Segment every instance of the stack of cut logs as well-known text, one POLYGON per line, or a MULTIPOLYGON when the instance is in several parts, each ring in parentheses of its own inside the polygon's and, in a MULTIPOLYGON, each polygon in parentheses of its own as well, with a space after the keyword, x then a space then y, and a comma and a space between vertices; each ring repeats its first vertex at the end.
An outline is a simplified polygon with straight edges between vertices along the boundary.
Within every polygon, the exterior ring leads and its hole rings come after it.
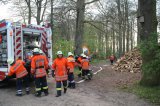
POLYGON ((136 73, 141 71, 142 60, 140 51, 136 48, 131 51, 127 52, 124 56, 119 59, 118 60, 114 65, 113 68, 115 71, 126 72, 136 73))

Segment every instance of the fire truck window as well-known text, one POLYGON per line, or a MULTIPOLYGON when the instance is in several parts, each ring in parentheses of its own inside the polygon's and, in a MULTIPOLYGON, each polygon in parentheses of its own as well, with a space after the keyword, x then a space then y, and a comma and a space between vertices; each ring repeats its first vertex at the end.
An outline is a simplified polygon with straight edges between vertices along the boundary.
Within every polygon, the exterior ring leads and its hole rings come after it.
POLYGON ((0 50, 0 67, 6 67, 8 65, 7 62, 7 36, 6 31, 2 31, 4 32, 0 32, 1 36, 0 50))

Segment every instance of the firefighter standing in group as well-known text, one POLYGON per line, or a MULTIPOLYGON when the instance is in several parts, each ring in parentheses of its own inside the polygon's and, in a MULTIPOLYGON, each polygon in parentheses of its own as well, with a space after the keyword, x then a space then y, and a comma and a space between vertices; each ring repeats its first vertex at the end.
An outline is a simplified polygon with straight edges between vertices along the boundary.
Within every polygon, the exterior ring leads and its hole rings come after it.
POLYGON ((57 93, 56 97, 62 96, 61 95, 62 87, 61 86, 63 82, 64 93, 66 93, 67 89, 67 85, 68 75, 68 68, 67 59, 64 58, 63 55, 62 51, 58 51, 57 53, 57 57, 54 61, 52 65, 53 71, 52 69, 53 73, 52 71, 52 76, 55 77, 56 83, 56 87, 57 93))
POLYGON ((83 54, 82 54, 78 57, 77 61, 79 72, 78 77, 80 78, 82 75, 82 68, 81 63, 83 54))
POLYGON ((83 57, 81 62, 82 70, 82 79, 86 79, 86 75, 88 78, 89 70, 89 60, 88 60, 86 55, 84 54, 81 56, 83 57))
POLYGON ((75 61, 74 56, 71 52, 68 52, 68 58, 67 58, 69 70, 68 75, 69 84, 68 85, 69 88, 75 88, 74 74, 75 61))
POLYGON ((38 47, 37 49, 36 47, 33 51, 33 55, 34 55, 31 62, 31 73, 34 75, 35 79, 36 92, 35 96, 40 97, 42 92, 42 90, 45 94, 46 97, 48 94, 48 86, 46 76, 46 69, 48 69, 48 63, 45 56, 41 55, 40 55, 38 47))
MULTIPOLYGON (((45 55, 44 54, 42 50, 40 49, 39 48, 39 53, 44 56, 45 56, 45 57, 47 61, 48 62, 49 62, 47 56, 45 55)), ((48 68, 47 67, 46 71, 49 78, 49 65, 48 68)))
POLYGON ((17 91, 16 95, 18 96, 22 96, 23 92, 22 94, 22 83, 24 80, 26 89, 26 94, 29 94, 29 89, 30 91, 29 87, 28 74, 28 73, 25 67, 24 66, 25 63, 21 60, 19 58, 15 63, 14 59, 9 59, 7 60, 8 64, 10 64, 11 65, 10 70, 8 74, 8 76, 13 76, 11 75, 16 74, 16 78, 17 80, 16 81, 17 85, 16 83, 17 87, 17 91))

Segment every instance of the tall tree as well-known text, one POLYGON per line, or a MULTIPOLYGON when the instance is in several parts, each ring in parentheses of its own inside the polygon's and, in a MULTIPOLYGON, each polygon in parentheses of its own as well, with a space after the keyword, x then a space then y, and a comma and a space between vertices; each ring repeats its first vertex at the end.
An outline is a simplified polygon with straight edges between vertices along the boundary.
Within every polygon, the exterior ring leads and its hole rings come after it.
POLYGON ((77 4, 76 8, 77 12, 76 24, 76 28, 75 43, 75 54, 80 54, 82 51, 83 35, 84 31, 84 20, 85 6, 85 0, 77 0, 77 4))
POLYGON ((122 54, 122 31, 121 33, 122 29, 122 18, 121 7, 120 0, 116 0, 118 12, 118 25, 119 29, 118 27, 119 35, 119 51, 118 49, 119 53, 119 58, 122 54))
POLYGON ((155 85, 159 84, 160 79, 159 76, 159 71, 157 63, 159 64, 158 61, 155 61, 158 47, 157 37, 153 35, 157 34, 157 25, 156 8, 156 0, 139 0, 139 14, 138 19, 140 23, 141 26, 139 28, 140 40, 143 44, 142 54, 142 63, 143 61, 142 69, 143 75, 141 80, 141 84, 144 85, 155 85), (143 51, 144 50, 146 51, 143 51))
POLYGON ((38 14, 34 17, 36 17, 37 24, 40 25, 40 23, 44 21, 44 17, 47 6, 48 0, 35 0, 37 11, 36 13, 38 14), (44 3, 43 4, 43 2, 44 2, 44 3))
POLYGON ((157 24, 156 8, 156 0, 138 0, 139 4, 138 18, 140 25, 139 32, 140 30, 139 34, 141 42, 142 41, 147 39, 152 35, 150 34, 157 33, 157 26, 158 22, 157 24))
POLYGON ((76 19, 76 26, 75 41, 75 54, 81 54, 82 50, 83 38, 84 30, 84 26, 85 12, 85 6, 88 4, 90 4, 96 1, 99 1, 97 0, 93 0, 89 2, 85 2, 85 0, 77 0, 76 5, 77 16, 76 19))
POLYGON ((28 24, 31 24, 31 19, 32 15, 31 17, 32 12, 31 7, 31 0, 25 0, 26 3, 28 8, 28 24))

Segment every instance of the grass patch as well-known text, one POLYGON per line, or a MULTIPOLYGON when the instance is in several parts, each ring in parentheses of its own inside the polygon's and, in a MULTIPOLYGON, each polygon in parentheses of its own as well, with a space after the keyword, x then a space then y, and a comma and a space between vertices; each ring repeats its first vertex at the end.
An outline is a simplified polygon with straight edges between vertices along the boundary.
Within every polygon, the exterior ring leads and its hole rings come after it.
POLYGON ((154 104, 159 105, 160 105, 160 86, 158 87, 147 87, 141 86, 138 84, 133 85, 132 87, 128 87, 127 89, 127 87, 123 88, 123 90, 133 93, 139 96, 139 97, 149 101, 154 104))

